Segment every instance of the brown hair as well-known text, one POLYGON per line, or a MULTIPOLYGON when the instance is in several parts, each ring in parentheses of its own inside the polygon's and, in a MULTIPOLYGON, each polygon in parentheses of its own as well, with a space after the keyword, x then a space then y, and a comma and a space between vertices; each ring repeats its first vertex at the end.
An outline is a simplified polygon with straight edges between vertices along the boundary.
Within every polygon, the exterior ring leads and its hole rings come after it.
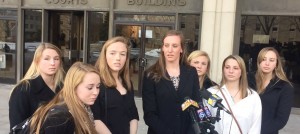
MULTIPOLYGON (((147 76, 149 77, 151 76, 154 80, 154 81, 158 82, 162 77, 166 79, 166 80, 170 80, 169 79, 166 75, 166 65, 165 61, 164 52, 162 50, 163 45, 161 46, 160 55, 158 61, 153 65, 148 68, 146 72, 148 72, 147 76)), ((184 41, 184 37, 182 32, 180 31, 174 30, 170 30, 165 34, 163 38, 163 42, 162 42, 164 45, 164 41, 166 37, 171 36, 179 36, 181 41, 180 46, 181 44, 182 52, 180 56, 179 64, 187 65, 186 47, 185 46, 184 41)))
POLYGON ((265 77, 260 67, 259 67, 261 62, 262 62, 267 52, 271 51, 275 53, 276 57, 276 66, 272 73, 273 77, 275 77, 275 76, 280 79, 287 82, 292 86, 291 82, 288 80, 283 70, 281 61, 280 56, 278 52, 275 48, 271 47, 264 47, 259 53, 257 59, 257 69, 258 67, 256 74, 255 74, 257 90, 259 94, 263 93, 265 90, 265 86, 264 88, 263 84, 265 80, 264 77, 265 77))
POLYGON ((226 81, 224 73, 225 62, 230 59, 236 60, 241 70, 241 76, 239 80, 239 91, 240 89, 242 94, 242 98, 243 98, 247 97, 248 93, 247 91, 248 89, 248 84, 246 71, 246 67, 244 61, 240 56, 236 55, 230 55, 224 59, 222 66, 222 78, 220 86, 222 87, 222 86, 226 84, 226 81))
POLYGON ((119 74, 122 80, 126 82, 125 83, 128 89, 126 90, 130 90, 132 89, 130 79, 129 63, 130 49, 128 39, 125 39, 127 38, 120 36, 116 36, 118 37, 114 37, 106 41, 101 51, 100 55, 95 64, 96 68, 101 72, 100 77, 102 81, 106 86, 111 87, 115 87, 117 86, 116 81, 113 76, 110 68, 108 65, 106 58, 107 48, 112 44, 118 42, 124 43, 126 45, 127 51, 126 61, 123 67, 120 71, 119 74))

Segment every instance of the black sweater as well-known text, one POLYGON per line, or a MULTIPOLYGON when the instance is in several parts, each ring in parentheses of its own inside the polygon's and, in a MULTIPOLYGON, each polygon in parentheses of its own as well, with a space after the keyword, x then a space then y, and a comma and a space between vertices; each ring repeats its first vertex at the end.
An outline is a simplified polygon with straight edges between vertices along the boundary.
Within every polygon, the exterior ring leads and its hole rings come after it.
MULTIPOLYGON (((287 82, 279 79, 277 78, 273 78, 270 82, 266 88, 264 93, 260 94, 260 96, 262 104, 262 119, 261 134, 278 134, 278 131, 284 127, 287 124, 293 103, 293 92, 294 88, 287 82)), ((256 89, 256 84, 254 74, 248 74, 248 76, 249 86, 254 89, 256 89)))

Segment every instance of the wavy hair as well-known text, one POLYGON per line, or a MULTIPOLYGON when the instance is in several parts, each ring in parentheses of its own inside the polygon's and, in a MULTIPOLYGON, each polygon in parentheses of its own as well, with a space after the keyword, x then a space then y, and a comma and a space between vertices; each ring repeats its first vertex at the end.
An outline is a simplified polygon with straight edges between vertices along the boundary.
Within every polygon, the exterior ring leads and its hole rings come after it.
MULTIPOLYGON (((161 45, 160 55, 157 62, 153 65, 148 68, 146 72, 148 73, 147 76, 153 78, 155 82, 158 82, 162 77, 167 80, 171 80, 166 76, 166 64, 165 60, 164 53, 162 50, 163 45, 161 45)), ((164 35, 162 44, 164 44, 164 41, 166 37, 171 36, 179 36, 181 41, 180 46, 181 44, 182 52, 180 56, 179 64, 182 65, 187 65, 187 60, 186 56, 187 54, 185 45, 184 40, 184 36, 182 32, 177 30, 170 30, 164 35)))
POLYGON ((128 89, 126 90, 130 90, 132 89, 131 85, 130 76, 129 65, 129 61, 130 51, 129 42, 127 38, 120 36, 116 36, 118 37, 114 37, 106 41, 102 48, 100 55, 95 64, 96 68, 101 72, 100 77, 102 81, 106 86, 111 87, 116 87, 117 85, 116 81, 113 76, 112 73, 112 71, 107 62, 106 54, 107 52, 107 48, 112 44, 118 42, 124 43, 126 46, 127 50, 127 54, 125 63, 122 69, 120 70, 119 75, 121 77, 122 81, 125 81, 125 83, 128 89))
POLYGON ((227 82, 224 74, 224 70, 225 64, 227 60, 232 59, 236 61, 237 61, 238 64, 241 70, 241 76, 239 80, 239 90, 241 90, 242 95, 242 99, 246 97, 247 97, 248 93, 247 91, 248 89, 248 83, 247 78, 246 67, 244 61, 240 56, 236 55, 230 55, 224 59, 222 66, 222 78, 220 86, 221 87, 227 83, 225 82, 227 82))
POLYGON ((75 133, 78 134, 95 134, 97 133, 94 126, 93 122, 91 121, 87 112, 84 107, 85 107, 85 105, 78 97, 76 93, 77 86, 82 82, 84 78, 87 73, 95 73, 99 75, 99 73, 95 67, 91 65, 80 62, 76 62, 71 66, 66 75, 66 78, 64 82, 64 86, 62 90, 46 105, 44 105, 37 109, 37 110, 33 115, 30 126, 30 133, 34 133, 39 134, 43 123, 47 117, 47 113, 48 113, 50 109, 57 105, 66 105, 74 120, 75 126, 75 133))
POLYGON ((207 70, 205 74, 203 75, 201 80, 200 81, 200 87, 203 87, 204 79, 205 77, 209 77, 210 73, 210 58, 208 54, 204 51, 198 50, 193 51, 189 56, 188 55, 187 61, 190 65, 191 63, 191 61, 196 58, 202 56, 206 57, 208 61, 207 66, 207 70))
POLYGON ((272 76, 275 77, 275 76, 280 79, 287 82, 292 86, 292 84, 287 78, 283 70, 283 69, 279 53, 278 52, 275 48, 271 47, 264 47, 259 53, 257 59, 257 69, 258 67, 256 74, 255 74, 257 90, 259 94, 263 93, 265 90, 264 86, 263 85, 264 80, 265 82, 265 77, 260 67, 259 67, 261 62, 262 62, 267 52, 271 51, 275 53, 276 57, 276 66, 272 73, 272 76))

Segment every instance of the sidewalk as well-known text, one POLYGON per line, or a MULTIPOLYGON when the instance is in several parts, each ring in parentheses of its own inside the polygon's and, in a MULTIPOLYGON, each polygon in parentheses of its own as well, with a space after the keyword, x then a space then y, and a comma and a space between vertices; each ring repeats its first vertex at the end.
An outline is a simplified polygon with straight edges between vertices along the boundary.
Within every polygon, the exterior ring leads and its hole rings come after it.
MULTIPOLYGON (((0 129, 0 134, 7 134, 9 133, 8 108, 8 103, 10 92, 10 91, 14 85, 0 84, 0 129)), ((300 133, 300 126, 299 128, 300 120, 300 108, 293 108, 288 123, 285 127, 285 128, 280 131, 280 134, 296 134, 300 133)), ((145 124, 144 120, 143 119, 142 100, 140 97, 136 97, 135 99, 139 114, 140 120, 138 124, 138 134, 146 134, 147 132, 147 128, 148 128, 145 124)))

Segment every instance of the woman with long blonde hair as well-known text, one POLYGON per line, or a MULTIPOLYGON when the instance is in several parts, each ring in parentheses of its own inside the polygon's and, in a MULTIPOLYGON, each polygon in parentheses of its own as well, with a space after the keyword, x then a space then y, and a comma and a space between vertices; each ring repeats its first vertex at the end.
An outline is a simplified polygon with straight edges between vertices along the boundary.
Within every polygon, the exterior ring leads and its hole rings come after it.
POLYGON ((58 93, 62 86, 64 75, 63 64, 61 58, 62 58, 62 54, 60 49, 54 45, 50 43, 41 43, 37 48, 34 55, 31 65, 26 73, 24 77, 14 88, 11 93, 9 101, 9 114, 10 128, 11 128, 20 123, 31 116, 41 104, 49 102, 55 95, 57 93, 58 93))
POLYGON ((90 105, 93 105, 99 93, 100 79, 99 73, 96 68, 91 65, 80 62, 76 62, 71 66, 66 75, 66 78, 64 82, 64 86, 60 92, 56 95, 54 99, 50 101, 47 105, 42 106, 36 111, 31 119, 30 128, 30 133, 41 134, 47 133, 56 134, 97 134, 94 125, 94 120, 90 105))
POLYGON ((261 134, 278 134, 278 131, 284 127, 287 124, 293 103, 293 91, 294 89, 291 82, 287 78, 283 70, 283 69, 279 53, 275 48, 271 47, 266 47, 261 50, 258 55, 257 62, 257 71, 255 74, 249 73, 248 75, 250 86, 255 89, 256 89, 260 96, 262 103, 262 119, 261 134))
POLYGON ((118 37, 114 37, 106 41, 102 48, 100 55, 95 65, 97 69, 102 73, 100 75, 102 83, 100 84, 101 92, 92 108, 95 118, 95 126, 98 133, 102 133, 107 134, 111 133, 114 134, 136 134, 137 132, 138 122, 139 118, 137 110, 134 99, 134 90, 131 81, 129 71, 129 60, 130 52, 129 43, 127 39, 123 37, 119 36, 118 37))
POLYGON ((210 70, 210 59, 208 55, 205 51, 198 50, 194 50, 188 57, 187 60, 190 65, 196 68, 198 75, 200 87, 201 90, 205 90, 213 86, 217 85, 216 83, 209 78, 210 70))

